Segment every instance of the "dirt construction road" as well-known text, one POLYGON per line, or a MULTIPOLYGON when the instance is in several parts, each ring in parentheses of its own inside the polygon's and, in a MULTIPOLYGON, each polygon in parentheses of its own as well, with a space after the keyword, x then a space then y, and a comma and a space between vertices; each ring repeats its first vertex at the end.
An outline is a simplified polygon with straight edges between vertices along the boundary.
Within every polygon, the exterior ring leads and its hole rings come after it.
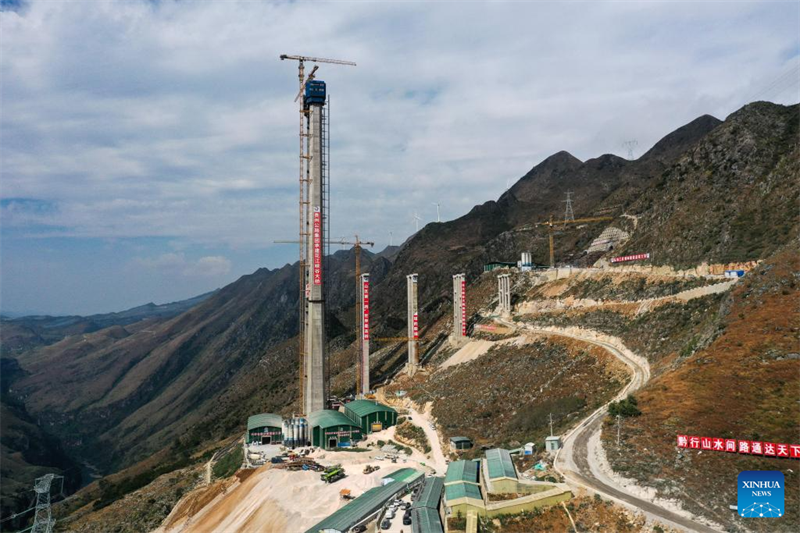
POLYGON ((432 462, 429 466, 435 470, 434 474, 440 476, 445 474, 447 467, 446 459, 441 447, 441 443, 438 433, 431 425, 431 419, 413 408, 408 406, 408 420, 414 424, 422 428, 428 438, 431 448, 431 453, 430 455, 432 462))
MULTIPOLYGON (((555 467, 571 484, 584 487, 642 511, 654 519, 684 530, 706 533, 720 533, 720 531, 689 517, 685 514, 675 512, 627 492, 601 471, 595 461, 590 459, 593 445, 599 446, 599 435, 607 406, 603 406, 585 419, 565 436, 562 449, 558 453, 555 460, 555 467)), ((640 358, 609 343, 590 336, 564 331, 526 327, 526 331, 539 334, 564 336, 584 341, 604 348, 628 366, 632 372, 632 379, 616 398, 622 398, 635 391, 647 382, 650 376, 649 365, 640 358)))

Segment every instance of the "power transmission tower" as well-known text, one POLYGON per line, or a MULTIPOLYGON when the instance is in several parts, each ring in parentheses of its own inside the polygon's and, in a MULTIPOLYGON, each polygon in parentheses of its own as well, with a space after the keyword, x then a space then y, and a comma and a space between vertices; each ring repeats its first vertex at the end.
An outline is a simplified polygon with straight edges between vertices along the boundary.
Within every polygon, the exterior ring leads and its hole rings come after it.
POLYGON ((550 430, 550 436, 553 436, 553 420, 552 413, 549 414, 550 430))
POLYGON ((620 438, 621 432, 620 434, 621 426, 621 415, 618 414, 616 417, 617 419, 617 447, 621 446, 620 445, 620 438))
POLYGON ((572 199, 572 194, 571 190, 566 192, 567 197, 565 201, 566 205, 565 216, 564 222, 574 222, 575 218, 573 210, 572 199))
POLYGON ((623 147, 627 149, 628 155, 628 160, 634 160, 634 151, 638 146, 638 141, 634 139, 623 142, 623 147))
POLYGON ((34 523, 31 529, 31 533, 52 533, 56 521, 52 518, 50 493, 52 482, 56 479, 61 479, 63 484, 63 476, 57 476, 54 474, 47 474, 35 480, 34 489, 36 493, 36 501, 34 523))

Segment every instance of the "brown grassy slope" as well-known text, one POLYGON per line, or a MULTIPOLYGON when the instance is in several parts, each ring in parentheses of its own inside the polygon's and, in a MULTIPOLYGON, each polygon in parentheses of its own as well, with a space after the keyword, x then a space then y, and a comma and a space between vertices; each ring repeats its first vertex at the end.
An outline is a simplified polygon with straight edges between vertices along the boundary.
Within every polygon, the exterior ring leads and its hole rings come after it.
POLYGON ((624 454, 617 451, 611 431, 604 434, 605 444, 615 469, 659 490, 665 496, 678 498, 689 510, 727 524, 737 523, 734 515, 725 509, 736 502, 736 476, 743 470, 782 470, 786 478, 786 517, 769 525, 776 531, 800 530, 800 465, 797 461, 769 459, 723 453, 682 450, 675 447, 676 434, 758 440, 767 442, 800 443, 800 360, 798 354, 798 269, 800 262, 794 246, 766 262, 735 290, 731 309, 725 320, 726 330, 710 346, 690 357, 676 369, 654 379, 638 394, 641 417, 626 420, 624 454))
POLYGON ((548 433, 548 414, 552 411, 557 429, 571 424, 612 397, 627 379, 627 370, 604 350, 576 341, 557 341, 540 340, 521 347, 498 346, 476 359, 409 382, 398 383, 398 388, 408 388, 411 398, 422 404, 435 398, 433 413, 441 427, 445 439, 458 435, 470 436, 477 445, 514 447, 529 441, 540 442, 548 433))
MULTIPOLYGON (((644 517, 635 515, 624 507, 600 499, 580 497, 568 502, 567 507, 579 531, 590 531, 596 533, 633 533, 646 531, 644 517)), ((560 505, 514 515, 504 515, 486 522, 485 533, 570 533, 574 530, 564 508, 560 505)))
POLYGON ((91 505, 68 518, 58 518, 56 532, 85 533, 105 532, 126 533, 139 533, 152 530, 159 526, 169 514, 174 506, 184 494, 196 487, 203 474, 200 465, 162 475, 151 483, 98 511, 90 511, 91 505))
MULTIPOLYGON (((405 291, 406 275, 416 271, 420 276, 420 301, 430 302, 440 298, 449 299, 451 275, 460 271, 471 281, 480 275, 484 263, 493 260, 516 261, 521 251, 532 251, 535 262, 544 263, 548 255, 547 234, 544 230, 514 232, 509 230, 544 219, 549 215, 563 216, 563 201, 567 190, 574 192, 576 216, 584 216, 605 205, 627 205, 651 184, 658 180, 663 171, 678 161, 681 154, 695 145, 720 123, 711 116, 702 116, 666 136, 647 153, 635 161, 630 161, 608 154, 582 162, 566 152, 558 152, 535 166, 498 199, 475 207, 467 214, 455 220, 428 224, 409 239, 398 252, 392 269, 381 287, 376 287, 374 311, 388 323, 404 322, 404 309, 394 306, 394 299, 405 291)), ((603 225, 597 224, 584 229, 566 229, 556 242, 558 260, 585 248, 603 229, 603 225)))

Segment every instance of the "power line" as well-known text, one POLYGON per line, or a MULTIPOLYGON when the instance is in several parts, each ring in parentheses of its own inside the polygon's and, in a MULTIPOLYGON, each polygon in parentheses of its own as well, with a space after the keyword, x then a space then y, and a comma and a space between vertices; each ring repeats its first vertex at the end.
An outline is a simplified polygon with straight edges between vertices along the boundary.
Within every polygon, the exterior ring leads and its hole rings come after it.
POLYGON ((746 103, 758 100, 780 86, 783 86, 777 94, 781 93, 799 81, 800 81, 800 62, 794 65, 789 67, 788 70, 779 75, 771 81, 763 88, 753 93, 746 99, 746 103))
POLYGON ((21 512, 14 513, 11 515, 3 519, 0 519, 0 523, 16 518, 23 515, 32 510, 36 508, 33 506, 21 512))

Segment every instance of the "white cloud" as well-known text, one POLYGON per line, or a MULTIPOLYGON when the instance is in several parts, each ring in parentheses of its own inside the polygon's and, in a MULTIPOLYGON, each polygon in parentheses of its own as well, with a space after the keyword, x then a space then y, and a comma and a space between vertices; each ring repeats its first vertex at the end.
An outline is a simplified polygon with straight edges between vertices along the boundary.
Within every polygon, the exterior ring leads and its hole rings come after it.
POLYGON ((153 258, 137 258, 135 263, 139 266, 169 275, 179 275, 189 277, 206 277, 210 278, 224 276, 231 271, 232 262, 223 256, 207 256, 194 260, 188 260, 183 253, 165 253, 153 258))

